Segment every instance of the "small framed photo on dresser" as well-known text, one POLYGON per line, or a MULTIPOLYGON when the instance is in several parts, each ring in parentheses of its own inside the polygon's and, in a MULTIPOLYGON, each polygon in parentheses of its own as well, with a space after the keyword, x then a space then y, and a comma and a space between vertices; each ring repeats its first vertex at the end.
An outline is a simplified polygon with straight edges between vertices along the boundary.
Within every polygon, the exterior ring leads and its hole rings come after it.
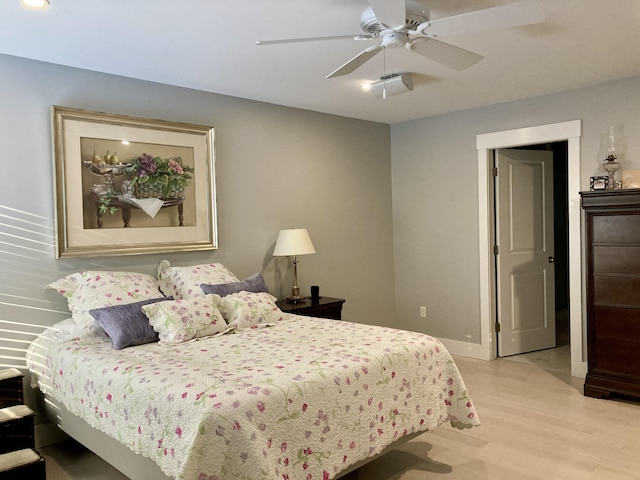
POLYGON ((590 177, 590 189, 591 191, 598 190, 606 190, 608 187, 609 180, 608 176, 593 176, 595 177, 590 177))

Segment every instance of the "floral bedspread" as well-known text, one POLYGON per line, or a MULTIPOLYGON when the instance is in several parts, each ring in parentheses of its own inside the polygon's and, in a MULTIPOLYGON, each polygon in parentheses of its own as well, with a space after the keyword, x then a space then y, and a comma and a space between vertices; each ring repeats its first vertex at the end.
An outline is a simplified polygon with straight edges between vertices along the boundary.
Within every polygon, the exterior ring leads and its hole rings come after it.
POLYGON ((480 424, 458 369, 447 350, 437 339, 418 333, 341 321, 287 315, 285 319, 272 327, 245 330, 213 338, 169 347, 151 344, 115 350, 108 341, 84 342, 74 338, 60 342, 60 329, 51 328, 29 348, 28 363, 44 392, 52 394, 71 412, 137 452, 154 460, 168 476, 188 480, 291 479, 328 480, 352 464, 381 452, 387 445, 409 433, 428 430, 446 422, 460 429, 480 424))

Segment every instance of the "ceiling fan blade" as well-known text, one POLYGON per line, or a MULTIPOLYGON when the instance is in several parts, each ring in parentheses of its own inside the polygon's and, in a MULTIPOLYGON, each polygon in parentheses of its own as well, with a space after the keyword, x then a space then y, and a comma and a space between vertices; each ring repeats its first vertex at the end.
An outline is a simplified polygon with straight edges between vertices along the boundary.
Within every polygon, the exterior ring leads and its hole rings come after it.
POLYGON ((386 26, 392 29, 405 26, 406 22, 406 11, 405 0, 368 0, 371 7, 377 19, 386 26))
POLYGON ((484 58, 482 55, 430 38, 419 38, 406 46, 409 50, 456 70, 463 70, 472 66, 484 58))
POLYGON ((512 4, 486 9, 434 20, 427 22, 418 28, 418 32, 429 35, 445 35, 465 33, 507 28, 544 22, 545 18, 544 11, 540 0, 526 0, 512 4))
POLYGON ((330 78, 346 75, 351 73, 361 66, 382 50, 384 48, 380 45, 376 45, 368 48, 358 54, 343 65, 325 77, 326 79, 330 78))
POLYGON ((256 45, 270 45, 292 43, 311 42, 315 41, 338 40, 344 39, 361 40, 368 40, 374 38, 372 35, 364 34, 360 34, 356 35, 330 36, 317 37, 297 38, 290 39, 270 40, 262 40, 256 41, 256 45))

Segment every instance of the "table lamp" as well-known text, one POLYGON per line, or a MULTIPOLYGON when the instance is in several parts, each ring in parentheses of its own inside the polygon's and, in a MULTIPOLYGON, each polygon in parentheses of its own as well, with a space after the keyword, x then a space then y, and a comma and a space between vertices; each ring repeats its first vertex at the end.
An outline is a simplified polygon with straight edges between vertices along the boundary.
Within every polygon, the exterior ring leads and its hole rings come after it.
POLYGON ((305 298, 300 296, 300 291, 297 278, 297 256, 316 253, 315 249, 312 243, 306 228, 292 229, 280 230, 272 256, 291 256, 294 269, 294 284, 292 288, 292 296, 285 298, 287 302, 292 303, 305 302, 305 298))

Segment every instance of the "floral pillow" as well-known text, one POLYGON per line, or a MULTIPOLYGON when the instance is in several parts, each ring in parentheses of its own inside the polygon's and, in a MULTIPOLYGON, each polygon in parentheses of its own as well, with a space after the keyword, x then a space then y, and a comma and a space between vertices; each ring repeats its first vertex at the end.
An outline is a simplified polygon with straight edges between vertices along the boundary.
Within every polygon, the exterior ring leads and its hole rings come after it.
POLYGON ((233 293, 237 293, 243 291, 259 293, 260 292, 268 292, 263 276, 259 273, 255 273, 255 274, 241 281, 237 282, 214 285, 204 284, 199 285, 205 294, 216 294, 220 296, 225 296, 233 293))
POLYGON ((222 284, 240 281, 237 277, 221 263, 205 264, 183 267, 171 267, 169 261, 164 260, 159 264, 158 271, 158 278, 161 290, 168 296, 172 296, 177 299, 182 299, 191 297, 202 294, 201 284, 222 284))
POLYGON ((160 344, 169 345, 183 343, 194 339, 212 336, 230 330, 217 306, 220 297, 216 295, 201 295, 201 296, 156 303, 142 306, 144 312, 153 328, 159 335, 160 344))
POLYGON ((261 325, 272 324, 282 320, 284 316, 283 312, 275 305, 276 298, 268 293, 264 292, 258 293, 248 292, 244 292, 234 293, 221 298, 217 305, 229 326, 241 329, 255 327, 261 325))
POLYGON ((165 297, 159 289, 158 281, 150 275, 132 272, 108 271, 84 271, 68 275, 48 285, 47 288, 57 289, 58 293, 67 298, 68 306, 76 323, 81 326, 88 326, 95 323, 89 311, 93 309, 136 302, 151 299, 165 297))

